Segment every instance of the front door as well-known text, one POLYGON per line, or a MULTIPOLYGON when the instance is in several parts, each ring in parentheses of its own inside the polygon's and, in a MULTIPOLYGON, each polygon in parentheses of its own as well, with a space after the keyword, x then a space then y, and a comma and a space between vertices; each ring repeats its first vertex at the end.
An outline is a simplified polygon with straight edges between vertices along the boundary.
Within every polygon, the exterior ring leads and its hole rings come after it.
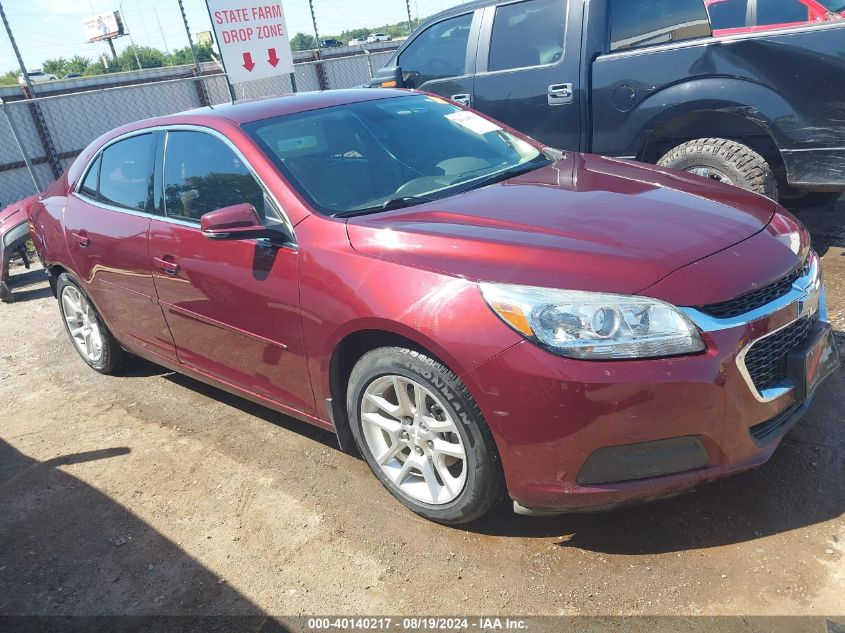
POLYGON ((580 15, 581 3, 568 0, 523 0, 485 8, 481 26, 477 56, 473 106, 480 111, 544 143, 560 149, 582 150, 580 104, 582 97, 580 90, 580 15))
POLYGON ((446 19, 434 24, 418 34, 400 52, 397 58, 397 64, 401 67, 405 86, 437 94, 466 105, 471 105, 473 89, 473 76, 475 61, 477 34, 482 12, 479 10, 446 19))
POLYGON ((315 409, 305 361, 298 303, 298 254, 295 247, 277 247, 258 240, 216 240, 203 237, 199 224, 202 214, 245 201, 251 203, 268 224, 281 222, 281 216, 249 169, 243 157, 217 136, 197 130, 168 130, 162 171, 164 216, 152 220, 150 231, 150 256, 158 296, 175 341, 179 361, 207 375, 260 396, 307 413, 315 409))
POLYGON ((77 190, 68 197, 64 223, 67 243, 78 275, 86 291, 118 340, 128 346, 136 345, 170 360, 175 360, 175 347, 157 299, 149 263, 149 230, 152 214, 151 185, 156 135, 148 132, 119 140, 107 146, 90 164, 77 190))

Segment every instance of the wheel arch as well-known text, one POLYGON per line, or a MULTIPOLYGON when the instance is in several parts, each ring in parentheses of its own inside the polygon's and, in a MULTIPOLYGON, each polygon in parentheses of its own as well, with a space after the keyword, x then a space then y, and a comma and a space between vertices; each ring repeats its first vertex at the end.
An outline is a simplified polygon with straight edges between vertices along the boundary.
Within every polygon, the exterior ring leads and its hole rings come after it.
POLYGON ((346 333, 334 347, 328 367, 328 397, 326 401, 327 412, 334 426, 341 449, 346 452, 355 452, 346 407, 346 394, 349 376, 356 363, 368 352, 379 347, 402 347, 418 351, 448 367, 457 374, 461 373, 443 352, 436 349, 439 347, 419 333, 408 335, 382 325, 362 328, 346 333))
POLYGON ((801 119, 789 103, 769 88, 755 82, 733 78, 712 77, 679 82, 652 93, 639 102, 630 116, 640 122, 638 135, 631 153, 644 162, 654 163, 669 150, 687 141, 711 137, 736 141, 747 145, 766 159, 778 175, 786 176, 788 169, 780 149, 790 145, 786 126, 791 122, 797 122, 801 119))

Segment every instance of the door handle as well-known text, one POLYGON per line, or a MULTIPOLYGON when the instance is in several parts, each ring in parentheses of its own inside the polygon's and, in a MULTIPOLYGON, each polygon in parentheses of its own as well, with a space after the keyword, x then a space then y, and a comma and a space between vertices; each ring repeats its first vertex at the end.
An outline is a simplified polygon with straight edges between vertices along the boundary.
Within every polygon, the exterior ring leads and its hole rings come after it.
POLYGON ((79 231, 80 232, 71 231, 72 235, 80 247, 84 248, 90 245, 91 241, 87 233, 83 230, 79 231))
POLYGON ((553 84, 548 86, 547 97, 548 105, 553 106, 568 104, 573 103, 574 99, 573 83, 562 83, 560 84, 553 84))
POLYGON ((174 276, 178 274, 180 267, 176 262, 171 259, 161 258, 156 257, 154 260, 158 267, 167 275, 174 276))
POLYGON ((452 101, 456 102, 462 105, 469 107, 471 100, 471 96, 468 94, 455 94, 450 97, 452 101))

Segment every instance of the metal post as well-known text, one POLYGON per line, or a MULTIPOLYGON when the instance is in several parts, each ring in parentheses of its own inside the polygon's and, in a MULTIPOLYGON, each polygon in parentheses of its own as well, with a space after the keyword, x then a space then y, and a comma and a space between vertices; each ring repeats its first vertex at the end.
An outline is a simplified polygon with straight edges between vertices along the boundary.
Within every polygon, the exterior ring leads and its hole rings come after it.
POLYGON ((117 59, 117 55, 113 42, 113 38, 109 38, 105 41, 107 41, 111 51, 113 60, 116 64, 117 59))
POLYGON ((409 36, 411 35, 413 30, 411 13, 410 4, 410 0, 406 0, 406 5, 408 20, 408 32, 409 36))
POLYGON ((313 4, 313 0, 309 0, 309 4, 312 20, 314 30, 316 47, 317 52, 317 56, 319 59, 319 53, 321 48, 320 44, 320 40, 318 31, 316 18, 313 4))
POLYGON ((35 92, 28 73, 12 33, 1 2, 0 3, 0 17, 3 23, 14 52, 18 62, 25 82, 29 92, 28 98, 35 98, 35 92))
POLYGON ((289 74, 292 90, 293 93, 297 93, 297 86, 296 82, 295 71, 289 74))
POLYGON ((0 106, 7 121, 10 129, 26 166, 26 167, 35 187, 35 191, 38 192, 42 190, 38 182, 34 168, 30 159, 24 147, 16 126, 15 125, 7 110, 6 105, 0 97, 0 106))
MULTIPOLYGON (((198 74, 201 72, 195 54, 190 31, 182 0, 178 0, 179 5, 183 21, 187 35, 192 55, 198 74)), ((232 103, 236 102, 236 95, 235 90, 229 78, 224 59, 221 51, 221 56, 220 63, 223 68, 229 90, 232 103)), ((211 24, 214 25, 214 20, 209 6, 207 0, 206 1, 206 6, 211 24)), ((220 49, 220 44, 218 40, 218 49, 220 49)))

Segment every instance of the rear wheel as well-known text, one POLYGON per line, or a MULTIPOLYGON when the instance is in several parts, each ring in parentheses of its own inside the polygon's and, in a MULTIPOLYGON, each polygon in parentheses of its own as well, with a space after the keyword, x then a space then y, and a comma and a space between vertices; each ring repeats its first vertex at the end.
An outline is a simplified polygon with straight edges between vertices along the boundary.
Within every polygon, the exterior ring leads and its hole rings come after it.
POLYGON ((779 199, 776 179, 771 167, 763 157, 748 146, 732 140, 714 138, 692 140, 680 145, 669 151, 658 161, 657 165, 689 172, 707 178, 742 188, 765 196, 775 200, 779 199))
POLYGON ((459 378, 442 364, 416 351, 395 347, 375 349, 362 357, 351 372, 347 396, 348 412, 352 433, 360 451, 377 477, 392 495, 417 514, 440 523, 461 524, 478 519, 500 501, 504 492, 504 478, 493 438, 476 404, 459 378))
POLYGON ((91 368, 103 374, 112 373, 118 365, 122 357, 122 350, 87 296, 68 274, 64 273, 59 276, 56 287, 60 310, 66 330, 76 351, 91 368))

